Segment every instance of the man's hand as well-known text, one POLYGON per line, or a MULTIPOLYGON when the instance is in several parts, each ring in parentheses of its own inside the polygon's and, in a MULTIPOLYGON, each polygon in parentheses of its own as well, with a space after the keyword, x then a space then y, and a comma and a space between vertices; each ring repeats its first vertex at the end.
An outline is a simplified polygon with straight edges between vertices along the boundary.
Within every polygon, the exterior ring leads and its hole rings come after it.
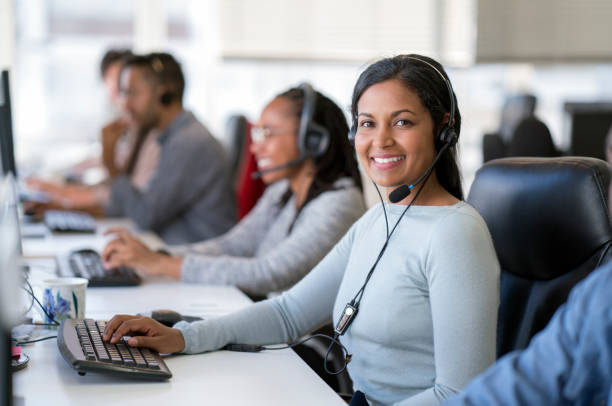
POLYGON ((129 124, 127 120, 120 118, 110 123, 103 128, 101 137, 103 153, 102 153, 103 163, 111 177, 115 176, 121 171, 115 164, 115 151, 118 140, 129 128, 129 124))
POLYGON ((90 209, 98 206, 96 196, 92 189, 88 186, 66 185, 56 184, 33 178, 26 179, 27 185, 31 188, 45 193, 49 199, 48 205, 52 208, 75 209, 90 209))

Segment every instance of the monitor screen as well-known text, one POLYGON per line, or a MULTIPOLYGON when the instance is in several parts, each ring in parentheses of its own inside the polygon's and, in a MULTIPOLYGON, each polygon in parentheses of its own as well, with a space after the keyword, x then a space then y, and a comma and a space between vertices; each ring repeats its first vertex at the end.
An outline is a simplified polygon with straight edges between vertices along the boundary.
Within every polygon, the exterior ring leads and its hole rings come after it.
POLYGON ((18 199, 16 185, 11 174, 0 179, 0 306, 0 361, 3 365, 0 369, 0 405, 10 405, 12 401, 12 379, 10 369, 11 358, 10 353, 10 333, 11 327, 17 324, 21 307, 19 303, 21 297, 19 283, 22 274, 20 265, 21 255, 21 248, 18 213, 18 199))
POLYGON ((0 95, 0 162, 2 166, 3 173, 5 176, 8 172, 12 172, 14 176, 17 176, 14 153, 14 144, 12 122, 12 117, 11 102, 9 80, 9 72, 5 70, 1 72, 0 95))
POLYGON ((593 157, 606 160, 606 137, 612 125, 612 102, 603 102, 581 103, 566 103, 564 107, 567 113, 569 113, 571 125, 570 128, 570 137, 571 141, 570 152, 572 155, 593 157))

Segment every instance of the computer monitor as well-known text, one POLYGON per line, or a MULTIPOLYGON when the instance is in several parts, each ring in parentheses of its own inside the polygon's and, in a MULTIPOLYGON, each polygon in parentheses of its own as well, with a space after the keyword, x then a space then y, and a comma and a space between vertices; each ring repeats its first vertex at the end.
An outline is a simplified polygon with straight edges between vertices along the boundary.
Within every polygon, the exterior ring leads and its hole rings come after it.
POLYGON ((0 99, 0 160, 2 167, 3 174, 5 175, 11 171, 15 178, 17 175, 15 160, 14 149, 11 102, 9 80, 9 73, 6 69, 1 72, 0 99))
POLYGON ((570 118, 570 154, 580 156, 587 156, 606 160, 606 147, 605 142, 607 134, 612 124, 612 102, 566 102, 564 107, 570 118))
POLYGON ((11 174, 0 178, 0 319, 0 361, 2 366, 0 370, 0 406, 11 405, 13 400, 12 389, 10 330, 18 323, 20 308, 20 281, 22 274, 20 265, 21 255, 21 246, 18 213, 18 198, 16 185, 11 174))

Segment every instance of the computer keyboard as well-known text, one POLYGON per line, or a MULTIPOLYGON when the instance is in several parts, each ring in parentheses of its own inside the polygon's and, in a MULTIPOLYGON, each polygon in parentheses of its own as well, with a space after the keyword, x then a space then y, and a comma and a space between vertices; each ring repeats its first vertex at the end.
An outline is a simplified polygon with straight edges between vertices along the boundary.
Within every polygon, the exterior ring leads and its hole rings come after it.
POLYGON ((44 223, 52 232, 95 233, 96 229, 96 221, 92 215, 85 213, 72 211, 52 210, 47 210, 44 214, 44 223))
POLYGON ((134 269, 122 266, 108 270, 104 269, 100 255, 94 250, 86 249, 72 252, 68 257, 69 272, 74 276, 89 279, 88 287, 105 287, 128 286, 135 286, 141 284, 141 279, 134 269))
POLYGON ((127 343, 127 339, 123 338, 118 344, 112 344, 103 341, 102 336, 106 322, 89 319, 82 320, 66 319, 60 324, 57 341, 59 350, 65 360, 82 376, 87 372, 97 372, 108 373, 125 377, 152 380, 168 380, 172 375, 170 371, 160 355, 156 352, 147 348, 130 347, 127 343))

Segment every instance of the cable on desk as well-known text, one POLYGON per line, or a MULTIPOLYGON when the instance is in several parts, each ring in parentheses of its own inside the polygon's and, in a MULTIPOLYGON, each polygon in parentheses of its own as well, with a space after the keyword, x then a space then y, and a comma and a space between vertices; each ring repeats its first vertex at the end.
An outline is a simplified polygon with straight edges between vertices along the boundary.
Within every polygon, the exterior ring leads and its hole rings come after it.
POLYGON ((33 289, 31 285, 27 279, 25 281, 29 289, 29 290, 24 287, 21 288, 30 294, 33 299, 38 305, 47 317, 55 326, 59 326, 60 324, 59 322, 55 320, 54 316, 50 315, 34 294, 33 289))
POLYGON ((221 349, 226 350, 244 352, 258 352, 264 350, 279 350, 291 348, 304 343, 316 337, 322 337, 330 340, 331 342, 326 352, 324 360, 324 368, 325 372, 331 375, 336 375, 342 373, 346 368, 352 357, 344 345, 338 340, 338 336, 337 334, 333 337, 321 333, 317 333, 295 343, 286 345, 279 347, 268 347, 259 345, 241 344, 228 344, 221 349), (339 345, 342 349, 345 357, 343 367, 337 371, 332 371, 327 367, 329 355, 334 344, 339 345))
POLYGON ((14 338, 11 338, 15 346, 20 346, 26 344, 30 344, 55 338, 57 338, 57 335, 51 335, 53 336, 48 336, 32 340, 22 341, 20 341, 14 338))

